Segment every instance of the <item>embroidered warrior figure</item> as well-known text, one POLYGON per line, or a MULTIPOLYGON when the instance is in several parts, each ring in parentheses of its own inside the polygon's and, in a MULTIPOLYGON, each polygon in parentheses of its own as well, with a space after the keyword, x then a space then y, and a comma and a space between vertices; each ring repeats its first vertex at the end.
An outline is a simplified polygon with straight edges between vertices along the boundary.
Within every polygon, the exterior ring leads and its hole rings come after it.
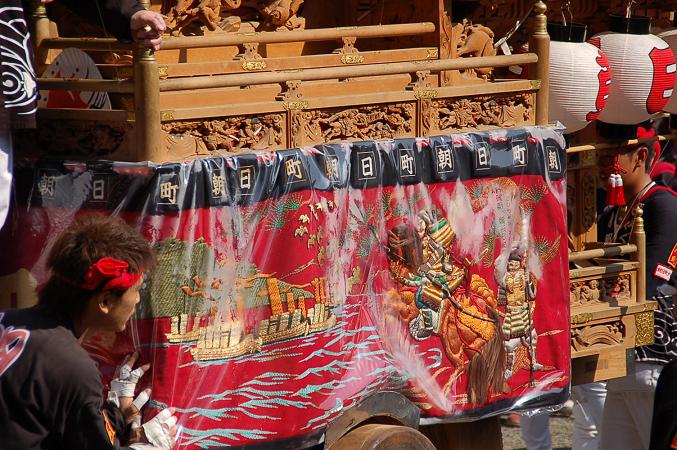
POLYGON ((397 278, 404 286, 415 288, 415 303, 421 313, 410 324, 410 330, 413 337, 418 340, 422 340, 439 331, 439 313, 444 297, 453 293, 466 277, 465 269, 451 263, 448 248, 456 236, 444 218, 434 222, 428 211, 422 211, 417 218, 416 232, 405 226, 397 227, 390 233, 389 244, 392 249, 407 247, 412 254, 406 255, 405 260, 410 261, 410 267, 402 266, 399 261, 395 261, 394 273, 398 273, 397 278))
POLYGON ((520 344, 526 347, 530 358, 531 370, 539 370, 544 367, 536 361, 536 348, 538 336, 533 323, 533 314, 535 306, 536 292, 536 278, 534 274, 527 271, 526 264, 526 256, 518 250, 514 250, 509 257, 507 268, 507 272, 503 278, 503 283, 506 299, 505 313, 502 328, 505 338, 505 347, 508 359, 505 375, 506 380, 511 376, 516 352, 520 344))

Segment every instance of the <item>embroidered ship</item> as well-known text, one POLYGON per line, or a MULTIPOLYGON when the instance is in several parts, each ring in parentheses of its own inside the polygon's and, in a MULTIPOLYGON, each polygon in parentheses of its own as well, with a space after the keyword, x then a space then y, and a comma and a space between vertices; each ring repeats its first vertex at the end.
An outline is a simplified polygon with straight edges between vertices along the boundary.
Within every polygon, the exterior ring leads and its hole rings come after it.
POLYGON ((192 327, 189 330, 189 318, 188 314, 181 314, 178 316, 171 317, 171 332, 165 334, 165 336, 170 343, 183 343, 197 341, 199 337, 200 329, 200 323, 202 315, 199 311, 194 318, 192 323, 192 327))
POLYGON ((194 360, 199 361, 205 361, 232 358, 249 353, 253 353, 261 350, 262 342, 260 338, 256 338, 251 334, 244 334, 241 322, 232 322, 230 323, 221 323, 199 328, 199 334, 196 347, 189 349, 194 360))
POLYGON ((327 303, 324 287, 324 278, 318 278, 311 281, 315 292, 315 305, 306 310, 306 299, 302 296, 294 299, 294 293, 289 290, 284 292, 287 308, 285 312, 278 279, 271 277, 266 280, 267 289, 266 293, 269 298, 272 314, 270 318, 262 320, 259 325, 258 334, 264 344, 272 343, 293 338, 328 329, 336 324, 336 316, 331 313, 331 309, 327 303))

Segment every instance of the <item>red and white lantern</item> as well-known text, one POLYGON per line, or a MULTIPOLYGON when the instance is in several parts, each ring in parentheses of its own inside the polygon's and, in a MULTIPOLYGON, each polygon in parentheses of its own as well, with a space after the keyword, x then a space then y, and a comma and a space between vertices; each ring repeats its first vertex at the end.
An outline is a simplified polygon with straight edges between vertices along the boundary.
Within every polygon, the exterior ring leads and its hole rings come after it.
POLYGON ((601 49, 608 59, 612 75, 612 82, 606 107, 598 117, 601 122, 619 125, 632 125, 648 120, 654 114, 662 111, 671 97, 676 75, 675 56, 666 42, 657 36, 650 34, 650 17, 635 17, 629 18, 611 15, 611 31, 594 36, 589 42, 601 49))
POLYGON ((607 59, 603 52, 596 47, 585 42, 585 27, 580 25, 563 26, 558 24, 549 24, 548 29, 551 36, 549 68, 550 89, 549 108, 549 121, 558 121, 565 125, 569 134, 584 128, 590 122, 598 118, 607 104, 607 99, 611 84, 611 73, 607 59))
MULTIPOLYGON (((677 55, 677 29, 673 30, 670 30, 660 34, 658 36, 666 42, 669 46, 673 53, 673 55, 677 55)), ((677 95, 672 95, 666 106, 663 109, 663 110, 672 114, 677 114, 677 95)))

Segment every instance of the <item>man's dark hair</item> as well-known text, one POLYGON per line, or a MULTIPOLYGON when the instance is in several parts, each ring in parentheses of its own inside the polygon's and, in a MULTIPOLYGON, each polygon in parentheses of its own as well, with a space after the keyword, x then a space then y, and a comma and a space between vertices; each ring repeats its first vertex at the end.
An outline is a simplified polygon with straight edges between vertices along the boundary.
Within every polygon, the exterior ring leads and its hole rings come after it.
POLYGON ((91 297, 101 291, 85 290, 81 288, 90 265, 105 257, 111 257, 128 263, 130 272, 150 270, 155 266, 155 257, 149 242, 139 233, 118 217, 99 215, 87 215, 79 218, 63 232, 50 251, 47 263, 52 272, 51 276, 39 293, 40 303, 60 312, 76 315, 83 311, 91 297))
POLYGON ((652 167, 652 163, 654 158, 656 154, 655 149, 653 144, 649 145, 643 144, 633 144, 635 145, 623 146, 620 150, 621 153, 633 153, 637 151, 642 148, 647 148, 647 158, 645 162, 645 173, 650 173, 652 167))
POLYGON ((647 151, 647 158, 645 162, 645 171, 646 173, 650 173, 652 167, 652 163, 654 159, 656 153, 655 152, 654 145, 646 145, 647 151))

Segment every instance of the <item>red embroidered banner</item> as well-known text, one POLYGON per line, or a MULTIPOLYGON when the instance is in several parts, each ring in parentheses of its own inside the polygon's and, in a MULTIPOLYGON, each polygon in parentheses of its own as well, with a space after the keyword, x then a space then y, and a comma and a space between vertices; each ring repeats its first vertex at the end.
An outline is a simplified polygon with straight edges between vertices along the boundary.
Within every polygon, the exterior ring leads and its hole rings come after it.
POLYGON ((137 348, 152 367, 144 382, 153 388, 150 409, 175 406, 182 430, 178 444, 189 449, 268 443, 274 448, 290 441, 298 448, 319 442, 324 429, 345 410, 383 389, 401 392, 420 408, 425 421, 483 417, 516 408, 556 405, 566 399, 570 372, 569 309, 563 136, 544 127, 420 139, 334 145, 275 153, 232 156, 161 165, 112 163, 26 163, 16 171, 18 204, 0 237, 0 246, 18 257, 0 263, 0 290, 14 293, 15 307, 32 301, 31 287, 45 281, 45 255, 54 239, 76 216, 97 210, 120 215, 155 244, 159 267, 147 277, 139 309, 125 334, 97 336, 85 345, 108 377, 120 358, 137 348))

